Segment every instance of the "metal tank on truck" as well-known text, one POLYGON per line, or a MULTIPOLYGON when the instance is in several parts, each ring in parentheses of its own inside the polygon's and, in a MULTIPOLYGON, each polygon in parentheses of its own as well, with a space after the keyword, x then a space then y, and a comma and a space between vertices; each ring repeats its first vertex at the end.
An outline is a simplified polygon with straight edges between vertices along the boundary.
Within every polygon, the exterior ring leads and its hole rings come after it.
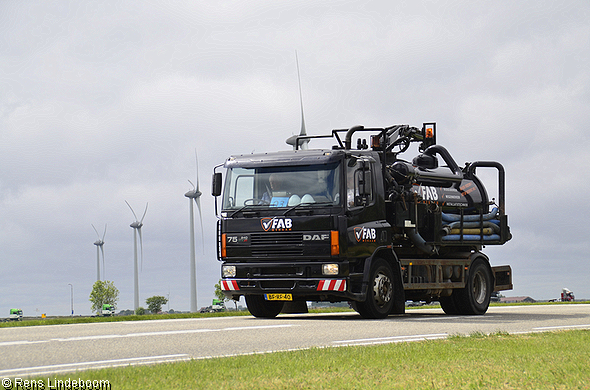
POLYGON ((421 129, 405 125, 376 128, 355 127, 333 130, 330 135, 294 137, 292 151, 232 156, 214 169, 212 193, 216 198, 218 256, 221 263, 222 289, 228 298, 236 299, 244 295, 249 311, 256 317, 273 318, 288 306, 309 301, 348 302, 363 318, 380 318, 405 312, 405 301, 439 301, 446 314, 484 314, 487 310, 492 292, 512 289, 512 273, 509 265, 492 267, 488 258, 482 251, 485 245, 501 245, 511 239, 505 207, 505 172, 501 164, 494 161, 475 161, 460 168, 447 150, 436 143, 436 123, 425 123, 421 129), (483 168, 496 170, 498 180, 498 200, 491 200, 476 171, 483 168), (337 143, 330 149, 302 149, 311 139, 332 138, 337 143), (400 157, 414 144, 418 144, 418 154, 408 161, 400 157), (225 180, 217 169, 226 168, 225 180), (223 194, 220 208, 217 200, 223 194))

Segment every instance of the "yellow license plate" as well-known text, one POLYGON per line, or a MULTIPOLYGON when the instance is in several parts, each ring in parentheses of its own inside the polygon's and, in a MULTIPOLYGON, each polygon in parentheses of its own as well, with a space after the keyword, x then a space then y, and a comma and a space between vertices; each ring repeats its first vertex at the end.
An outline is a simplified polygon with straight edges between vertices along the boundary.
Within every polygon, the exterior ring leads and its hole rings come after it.
POLYGON ((266 300, 271 301, 292 301, 292 294, 274 293, 276 294, 265 294, 265 296, 266 300))

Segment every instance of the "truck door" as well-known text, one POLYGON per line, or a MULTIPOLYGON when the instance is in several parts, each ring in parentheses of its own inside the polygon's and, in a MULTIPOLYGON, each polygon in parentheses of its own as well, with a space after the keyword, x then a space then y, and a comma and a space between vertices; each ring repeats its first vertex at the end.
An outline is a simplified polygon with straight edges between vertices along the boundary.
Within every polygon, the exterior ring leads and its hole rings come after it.
POLYGON ((369 257, 386 237, 384 214, 382 198, 378 191, 381 187, 376 177, 378 170, 374 159, 367 157, 360 157, 351 156, 347 162, 346 167, 346 191, 347 197, 346 202, 348 254, 349 257, 369 257))

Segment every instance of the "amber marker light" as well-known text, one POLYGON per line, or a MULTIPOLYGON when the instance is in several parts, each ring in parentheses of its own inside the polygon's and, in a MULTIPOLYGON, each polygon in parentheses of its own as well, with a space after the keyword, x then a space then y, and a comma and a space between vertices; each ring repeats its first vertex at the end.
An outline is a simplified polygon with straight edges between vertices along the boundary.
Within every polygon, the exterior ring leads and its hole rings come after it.
POLYGON ((223 258, 227 257, 226 241, 226 234, 224 233, 221 238, 221 257, 223 258))
POLYGON ((339 236, 338 231, 331 231, 331 254, 332 256, 336 256, 340 254, 339 241, 339 236))
POLYGON ((371 143, 371 147, 376 150, 381 148, 381 136, 379 135, 371 135, 371 139, 370 137, 371 143))

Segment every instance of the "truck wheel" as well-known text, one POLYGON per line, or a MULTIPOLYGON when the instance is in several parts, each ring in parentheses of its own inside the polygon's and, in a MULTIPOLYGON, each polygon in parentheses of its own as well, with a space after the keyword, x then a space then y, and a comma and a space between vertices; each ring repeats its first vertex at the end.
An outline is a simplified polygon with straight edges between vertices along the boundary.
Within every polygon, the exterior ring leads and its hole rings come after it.
POLYGON ((249 312, 254 316, 260 318, 273 318, 277 316, 281 311, 285 302, 279 301, 266 301, 262 295, 246 295, 245 299, 249 312))
POLYGON ((481 258, 474 260, 469 270, 469 274, 466 283, 466 288, 454 291, 452 297, 457 308, 459 314, 476 315, 481 315, 485 314, 489 306, 491 294, 493 290, 492 275, 489 267, 486 261, 481 258))
POLYGON ((356 302, 355 309, 363 318, 386 318, 391 311, 394 303, 394 280, 392 268, 388 262, 382 259, 374 259, 370 270, 368 291, 365 300, 361 302, 356 302))
POLYGON ((452 294, 451 296, 441 297, 439 298, 439 302, 445 314, 450 315, 454 315, 459 314, 459 312, 455 303, 452 294))

